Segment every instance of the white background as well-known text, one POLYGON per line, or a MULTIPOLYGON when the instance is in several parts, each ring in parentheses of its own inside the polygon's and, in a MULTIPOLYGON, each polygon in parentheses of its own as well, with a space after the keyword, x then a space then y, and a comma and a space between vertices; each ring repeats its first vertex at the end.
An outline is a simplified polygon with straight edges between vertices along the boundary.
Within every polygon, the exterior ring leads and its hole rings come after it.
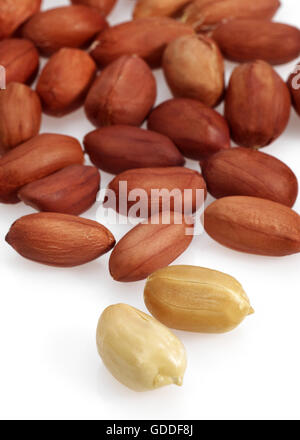
MULTIPOLYGON (((205 235, 195 238, 189 250, 175 263, 198 265, 223 271, 234 276, 242 283, 257 313, 250 317, 234 332, 219 336, 176 332, 187 348, 189 363, 183 388, 173 386, 140 395, 130 391, 115 381, 105 369, 96 351, 95 334, 98 318, 105 307, 122 301, 146 311, 143 302, 143 282, 122 285, 113 281, 108 272, 108 255, 83 267, 71 269, 56 269, 36 264, 21 258, 3 240, 11 224, 20 217, 34 211, 20 203, 16 206, 0 205, 0 262, 1 283, 0 294, 0 419, 237 419, 299 419, 300 369, 299 337, 300 333, 300 302, 299 271, 300 255, 277 259, 241 254, 222 247, 205 235)), ((265 151, 281 159, 290 166, 300 179, 300 119, 293 113, 286 133, 265 151)), ((73 135, 81 141, 84 135, 93 129, 81 110, 60 120, 44 116, 42 131, 73 135)), ((283 0, 283 6, 277 16, 277 20, 299 25, 300 4, 298 0, 283 0)), ((129 19, 134 0, 119 0, 119 4, 109 19, 112 24, 129 19)), ((170 96, 162 74, 158 70, 159 102, 170 96)), ((119 240, 130 227, 111 226, 112 231, 119 240)), ((296 61, 277 69, 285 80, 296 61)), ((62 0, 44 0, 44 8, 68 4, 62 0)), ((95 207, 83 215, 94 220, 97 212, 95 207)), ((102 173, 102 187, 106 186, 112 176, 102 173)), ((189 161, 186 165, 199 170, 197 163, 189 161)), ((300 213, 299 199, 294 208, 300 213)), ((234 65, 228 63, 228 74, 234 65)))

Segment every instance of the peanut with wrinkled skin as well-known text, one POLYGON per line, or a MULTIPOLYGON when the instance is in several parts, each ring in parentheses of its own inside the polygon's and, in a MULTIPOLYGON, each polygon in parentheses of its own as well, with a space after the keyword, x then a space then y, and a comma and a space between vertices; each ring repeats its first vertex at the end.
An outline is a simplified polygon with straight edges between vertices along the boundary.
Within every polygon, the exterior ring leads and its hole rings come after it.
POLYGON ((164 102, 154 109, 150 115, 148 121, 148 129, 162 134, 169 137, 179 149, 184 156, 196 160, 206 159, 218 151, 229 149, 231 145, 230 134, 228 125, 225 119, 219 113, 200 102, 192 99, 180 98, 176 98, 164 102))
POLYGON ((95 36, 108 26, 104 17, 96 9, 81 5, 72 5, 70 6, 60 7, 43 11, 33 16, 24 26, 22 30, 23 37, 32 41, 37 47, 42 55, 48 56, 65 47, 76 48, 80 48, 90 43, 95 36))
POLYGON ((160 66, 163 53, 167 45, 172 41, 180 36, 194 34, 193 28, 168 17, 149 17, 147 18, 134 20, 129 22, 125 22, 107 29, 100 33, 92 47, 91 54, 96 61, 101 66, 106 66, 120 57, 124 55, 136 55, 142 58, 152 66, 156 67, 160 66))
POLYGON ((42 113, 41 103, 37 93, 24 84, 15 82, 10 82, 6 89, 0 91, 0 154, 6 153, 23 143, 29 140, 38 134, 40 129, 42 113))
POLYGON ((221 244, 232 249, 242 252, 259 255, 277 257, 285 256, 295 254, 300 252, 300 215, 288 207, 272 201, 255 197, 236 196, 234 197, 227 197, 217 200, 206 208, 205 215, 204 224, 206 232, 215 240, 221 244))
POLYGON ((289 121, 291 109, 291 100, 288 88, 282 79, 272 66, 264 61, 260 60, 243 64, 236 67, 232 74, 226 94, 225 103, 225 115, 231 130, 231 135, 234 142, 240 146, 251 148, 262 148, 274 142, 284 131, 289 121), (260 114, 264 115, 263 119, 260 114))
POLYGON ((26 185, 19 191, 18 196, 24 203, 40 211, 51 212, 55 212, 73 215, 79 215, 86 211, 95 203, 100 185, 100 175, 98 170, 94 167, 77 164, 78 165, 71 165, 51 175, 35 181, 26 185))
POLYGON ((22 217, 13 224, 6 237, 6 242, 12 246, 21 256, 35 262, 51 266, 60 267, 73 267, 85 264, 98 258, 112 249, 115 244, 115 238, 108 229, 97 222, 71 215, 55 213, 39 213, 22 217))
POLYGON ((16 30, 25 22, 32 16, 37 13, 40 9, 42 0, 2 0, 0 4, 0 40, 7 38, 13 35, 16 30))
POLYGON ((134 55, 132 56, 124 56, 107 66, 95 80, 87 96, 85 103, 85 111, 88 118, 96 127, 100 127, 114 125, 125 125, 140 126, 143 122, 151 110, 155 102, 157 94, 156 80, 152 72, 143 59, 134 55))
POLYGON ((3 203, 16 203, 20 201, 17 196, 18 191, 24 186, 30 183, 50 175, 70 165, 83 163, 84 157, 80 144, 75 138, 68 136, 53 134, 41 134, 22 144, 7 153, 0 158, 0 201, 3 203))
POLYGON ((135 227, 120 240, 111 255, 109 263, 110 273, 114 280, 121 282, 130 282, 139 281, 145 279, 153 272, 170 264, 182 254, 188 248, 194 236, 187 233, 188 230, 193 233, 193 224, 188 225, 187 219, 180 213, 172 213, 166 212, 159 215, 155 215, 148 221, 142 223, 135 227), (166 214, 170 214, 170 219, 166 218, 166 214))
POLYGON ((124 215, 130 215, 130 209, 137 203, 130 198, 130 193, 138 188, 147 194, 147 199, 140 200, 140 207, 147 216, 151 216, 154 213, 163 211, 165 198, 163 196, 164 190, 173 191, 173 196, 170 201, 170 207, 171 211, 184 212, 191 214, 199 209, 199 204, 202 200, 199 200, 199 195, 201 191, 204 200, 207 194, 206 184, 201 174, 193 170, 182 167, 165 167, 163 168, 147 168, 131 169, 123 172, 115 177, 109 184, 109 189, 115 193, 117 202, 117 210, 124 215), (119 202, 122 196, 124 196, 121 186, 125 181, 127 185, 126 193, 127 199, 127 203, 119 209, 119 202))
POLYGON ((300 52, 300 30, 295 27, 281 23, 269 22, 265 20, 249 19, 231 20, 219 26, 214 32, 212 37, 216 42, 226 58, 238 62, 243 62, 254 61, 258 59, 277 65, 286 63, 298 57, 300 52))
POLYGON ((220 198, 230 196, 248 196, 257 197, 270 200, 292 207, 297 199, 298 193, 298 182, 297 178, 291 169, 285 164, 276 158, 263 152, 241 147, 237 147, 219 152, 207 159, 201 162, 201 169, 211 195, 216 198, 220 198))
POLYGON ((182 21, 191 25, 198 31, 205 32, 213 30, 222 23, 237 18, 253 18, 271 20, 281 4, 279 0, 226 0, 194 0, 191 4, 186 7, 183 13, 182 21))
POLYGON ((6 84, 13 82, 31 84, 37 75, 39 66, 39 54, 33 43, 29 40, 14 38, 6 39, 0 42, 0 66, 3 66, 6 70, 6 84))
POLYGON ((39 78, 36 90, 42 102, 44 112, 50 115, 61 117, 79 108, 83 103, 96 74, 96 65, 90 56, 85 52, 79 49, 69 48, 63 48, 53 55, 43 69, 39 78))

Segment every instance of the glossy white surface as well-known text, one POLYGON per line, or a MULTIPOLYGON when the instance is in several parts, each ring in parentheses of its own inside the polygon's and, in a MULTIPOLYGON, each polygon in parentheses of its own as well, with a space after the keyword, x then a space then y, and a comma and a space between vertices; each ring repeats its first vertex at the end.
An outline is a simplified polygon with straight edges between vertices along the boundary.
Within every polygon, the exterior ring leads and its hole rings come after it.
MULTIPOLYGON (((151 393, 137 394, 120 385, 105 369, 97 353, 95 338, 98 319, 104 308, 114 303, 124 302, 146 311, 143 302, 143 282, 122 285, 113 281, 108 272, 108 256, 83 267, 71 269, 57 269, 39 265, 21 258, 3 240, 11 224, 19 217, 34 211, 20 203, 16 206, 0 205, 0 270, 1 278, 0 303, 0 418, 7 419, 197 419, 281 419, 300 418, 299 396, 300 392, 299 370, 300 298, 299 275, 300 255, 277 259, 241 254, 222 247, 205 235, 196 238, 189 249, 176 263, 198 265, 226 272, 241 281, 257 313, 250 317, 234 332, 224 335, 203 335, 175 332, 185 344, 188 355, 188 367, 183 388, 172 386, 151 393)), ((282 137, 264 151, 277 157, 290 165, 300 180, 300 120, 293 112, 288 129, 282 137)), ((44 116, 42 131, 73 135, 81 141, 84 135, 93 128, 81 110, 60 120, 44 116)), ((283 5, 276 19, 299 26, 300 5, 298 0, 283 0, 283 5)), ((111 24, 129 19, 134 0, 119 0, 118 6, 109 18, 111 24)), ((159 88, 158 103, 170 97, 162 72, 156 71, 159 88)), ((111 230, 118 240, 129 230, 129 226, 112 226, 111 230)), ((296 61, 276 69, 285 80, 296 61)), ((69 3, 62 0, 44 0, 44 9, 69 3)), ((106 186, 113 176, 102 173, 102 187, 106 186)), ((96 206, 83 216, 95 220, 96 206)), ((187 166, 198 169, 197 162, 188 161, 187 166)), ((227 76, 235 65, 227 63, 227 76)), ((300 213, 300 198, 294 208, 300 213)))

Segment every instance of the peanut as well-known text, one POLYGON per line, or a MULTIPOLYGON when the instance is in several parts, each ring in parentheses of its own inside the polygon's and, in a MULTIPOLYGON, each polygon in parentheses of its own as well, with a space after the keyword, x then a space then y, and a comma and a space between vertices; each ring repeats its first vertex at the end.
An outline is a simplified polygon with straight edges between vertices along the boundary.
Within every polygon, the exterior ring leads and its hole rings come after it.
POLYGON ((97 330, 97 345, 99 354, 108 369, 117 380, 134 391, 148 391, 168 385, 173 384, 181 386, 186 367, 186 355, 184 347, 178 338, 166 327, 150 316, 134 308, 124 304, 119 304, 107 308, 100 318, 97 330))
POLYGON ((147 308, 158 320, 169 327, 186 331, 206 333, 224 333, 233 330, 244 320, 246 316, 253 313, 249 300, 240 283, 230 276, 223 273, 208 269, 194 266, 172 266, 157 271, 148 278, 144 294, 147 308))

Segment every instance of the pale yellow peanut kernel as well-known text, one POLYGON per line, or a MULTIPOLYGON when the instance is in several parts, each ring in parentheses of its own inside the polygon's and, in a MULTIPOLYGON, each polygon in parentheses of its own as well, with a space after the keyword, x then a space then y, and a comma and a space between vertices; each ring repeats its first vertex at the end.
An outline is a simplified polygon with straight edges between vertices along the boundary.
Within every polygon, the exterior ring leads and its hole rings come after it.
POLYGON ((100 318, 97 330, 97 345, 99 354, 107 368, 117 380, 132 390, 142 392, 156 389, 171 384, 182 385, 187 362, 185 348, 177 337, 166 327, 150 316, 134 308, 124 304, 109 306, 103 313, 100 318))

